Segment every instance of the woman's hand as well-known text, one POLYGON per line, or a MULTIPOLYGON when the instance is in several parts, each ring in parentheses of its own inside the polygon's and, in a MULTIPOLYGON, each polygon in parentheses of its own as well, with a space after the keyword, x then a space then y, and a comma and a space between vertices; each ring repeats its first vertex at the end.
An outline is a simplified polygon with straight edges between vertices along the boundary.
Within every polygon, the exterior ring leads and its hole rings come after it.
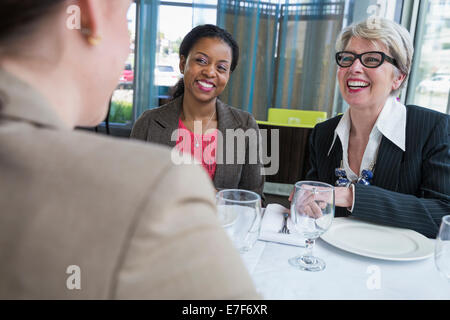
POLYGON ((353 186, 348 188, 346 187, 336 187, 335 190, 335 206, 342 207, 351 208, 353 204, 353 189, 352 191, 353 186))
MULTIPOLYGON (((332 203, 333 199, 329 193, 321 192, 322 188, 324 192, 326 189, 319 187, 315 187, 311 186, 312 190, 304 190, 298 193, 297 197, 295 199, 295 203, 294 205, 296 210, 304 215, 308 216, 315 219, 322 217, 322 210, 330 203, 332 203)), ((293 190, 289 198, 289 202, 293 200, 294 191, 293 190)))
POLYGON ((327 206, 327 202, 322 200, 324 199, 319 199, 320 195, 309 191, 305 191, 298 196, 296 200, 295 207, 297 211, 312 218, 317 219, 323 215, 321 210, 327 206))
MULTIPOLYGON (((344 187, 335 187, 335 206, 342 207, 351 208, 353 204, 353 191, 351 186, 350 188, 344 187)), ((296 203, 303 203, 298 208, 303 210, 307 214, 312 217, 317 218, 322 215, 321 210, 322 205, 318 206, 309 196, 309 198, 301 199, 296 203)), ((292 202, 295 188, 294 188, 289 197, 289 201, 292 202)))

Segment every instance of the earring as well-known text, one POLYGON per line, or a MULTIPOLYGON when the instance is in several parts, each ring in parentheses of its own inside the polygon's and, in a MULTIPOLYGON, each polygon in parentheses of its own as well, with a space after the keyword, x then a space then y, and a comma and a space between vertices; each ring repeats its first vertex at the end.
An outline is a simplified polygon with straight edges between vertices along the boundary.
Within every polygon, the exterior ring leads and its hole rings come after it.
POLYGON ((88 36, 87 40, 90 45, 95 46, 96 46, 101 42, 102 38, 99 36, 88 36))
POLYGON ((82 28, 81 31, 82 34, 87 37, 87 39, 88 43, 92 46, 96 46, 100 43, 102 39, 101 36, 94 36, 92 35, 92 31, 88 28, 82 28))

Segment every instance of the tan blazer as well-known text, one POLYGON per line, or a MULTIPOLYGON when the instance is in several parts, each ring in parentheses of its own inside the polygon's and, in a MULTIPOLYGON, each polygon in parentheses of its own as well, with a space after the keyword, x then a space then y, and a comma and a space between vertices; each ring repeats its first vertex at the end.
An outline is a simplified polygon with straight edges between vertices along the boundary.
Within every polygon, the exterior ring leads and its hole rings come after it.
POLYGON ((136 142, 119 140, 71 130, 65 126, 40 95, 27 85, 0 69, 0 285, 0 299, 241 299, 258 298, 250 278, 240 258, 216 219, 213 188, 202 168, 173 165, 168 150, 164 147, 136 142))
MULTIPOLYGON (((258 154, 257 163, 252 163, 249 160, 249 152, 253 149, 248 140, 245 141, 245 159, 244 163, 237 160, 237 141, 231 150, 226 150, 227 142, 227 136, 226 131, 230 129, 234 130, 241 129, 245 132, 250 129, 253 130, 259 134, 259 128, 253 116, 249 113, 230 106, 217 99, 216 105, 216 109, 218 124, 218 130, 222 133, 223 141, 218 140, 217 151, 217 159, 228 159, 227 151, 234 154, 233 163, 218 163, 217 165, 213 183, 216 189, 244 189, 253 191, 259 194, 264 200, 263 190, 265 178, 261 173, 263 166, 260 151, 262 150, 257 150, 258 154)), ((130 137, 136 139, 147 141, 174 147, 177 142, 171 140, 172 133, 177 129, 182 108, 182 95, 167 104, 158 108, 145 111, 138 119, 133 127, 130 137)))

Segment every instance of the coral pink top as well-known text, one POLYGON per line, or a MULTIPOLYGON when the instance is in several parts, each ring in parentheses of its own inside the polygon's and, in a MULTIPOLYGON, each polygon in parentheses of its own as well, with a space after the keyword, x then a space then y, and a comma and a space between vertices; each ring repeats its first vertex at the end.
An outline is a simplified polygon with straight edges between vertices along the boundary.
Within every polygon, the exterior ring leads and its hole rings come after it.
POLYGON ((217 128, 212 133, 210 129, 206 131, 211 133, 204 134, 196 134, 188 130, 180 118, 179 120, 178 129, 178 139, 175 147, 182 152, 190 154, 198 161, 199 161, 206 170, 212 181, 214 178, 216 167, 216 159, 217 137, 217 128))

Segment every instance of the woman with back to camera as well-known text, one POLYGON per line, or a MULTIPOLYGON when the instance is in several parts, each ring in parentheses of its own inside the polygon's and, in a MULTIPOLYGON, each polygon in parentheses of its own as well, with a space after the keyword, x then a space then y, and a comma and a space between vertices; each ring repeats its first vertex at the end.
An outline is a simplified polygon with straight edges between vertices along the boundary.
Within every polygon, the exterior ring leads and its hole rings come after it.
POLYGON ((382 18, 375 27, 366 21, 346 27, 337 38, 336 48, 337 76, 341 94, 350 107, 342 116, 338 116, 316 126, 311 136, 311 168, 306 180, 319 180, 336 186, 336 216, 351 216, 376 223, 411 229, 430 237, 436 237, 442 217, 450 212, 450 180, 449 115, 412 105, 406 106, 396 100, 396 96, 403 85, 410 71, 413 52, 412 42, 408 31, 396 23, 382 18))
POLYGON ((0 5, 0 178, 0 299, 219 299, 252 298, 257 296, 244 265, 216 218, 214 191, 204 171, 193 166, 171 164, 170 150, 159 146, 114 139, 74 130, 74 126, 95 126, 105 118, 110 95, 116 86, 129 50, 127 13, 131 0, 1 0, 0 5), (66 28, 68 19, 74 18, 66 12, 75 12, 73 5, 78 6, 81 17, 81 29, 66 28))
POLYGON ((205 168, 217 189, 245 189, 253 191, 263 196, 264 177, 261 171, 262 165, 257 148, 259 135, 259 129, 253 116, 248 113, 227 105, 218 98, 225 88, 232 72, 237 66, 239 55, 238 45, 229 33, 214 25, 202 25, 196 27, 185 36, 180 46, 180 61, 179 66, 183 77, 175 87, 172 102, 155 109, 145 111, 136 122, 131 133, 131 138, 164 144, 192 154, 205 168), (245 161, 237 161, 236 147, 232 148, 226 148, 230 141, 226 133, 230 129, 238 133, 240 128, 245 132, 250 132, 249 139, 245 141, 244 155, 240 155, 245 161), (235 152, 233 163, 227 163, 227 153, 235 152), (216 138, 218 133, 222 136, 224 140, 216 138), (174 132, 178 132, 178 136, 172 137, 174 132))

